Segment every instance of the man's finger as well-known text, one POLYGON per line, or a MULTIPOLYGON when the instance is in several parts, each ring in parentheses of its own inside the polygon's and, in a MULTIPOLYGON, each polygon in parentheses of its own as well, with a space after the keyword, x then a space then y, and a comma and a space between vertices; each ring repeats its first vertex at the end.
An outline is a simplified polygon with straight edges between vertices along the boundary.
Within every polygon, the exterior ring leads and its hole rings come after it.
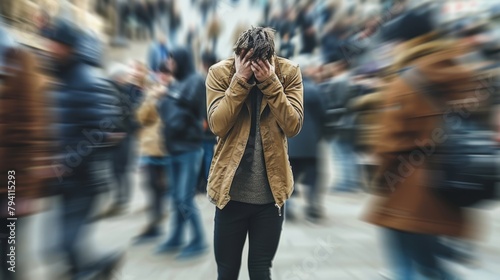
POLYGON ((256 71, 260 71, 258 72, 262 71, 262 67, 256 62, 252 62, 252 66, 256 69, 258 70, 256 71))
POLYGON ((248 49, 244 50, 240 53, 240 60, 243 60, 249 51, 248 49))
POLYGON ((244 57, 244 61, 249 61, 249 59, 253 53, 253 49, 251 49, 247 51, 244 57))
POLYGON ((265 64, 264 61, 263 61, 259 59, 258 62, 257 60, 259 66, 263 69, 270 69, 270 67, 267 67, 269 66, 265 64))

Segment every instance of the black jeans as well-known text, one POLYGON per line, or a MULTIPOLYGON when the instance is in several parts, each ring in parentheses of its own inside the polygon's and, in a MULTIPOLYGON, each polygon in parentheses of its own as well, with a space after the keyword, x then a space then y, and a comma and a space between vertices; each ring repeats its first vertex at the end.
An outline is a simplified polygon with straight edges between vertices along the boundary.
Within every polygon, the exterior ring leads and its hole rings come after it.
MULTIPOLYGON (((305 197, 307 202, 306 215, 310 217, 320 217, 322 213, 321 207, 320 190, 317 181, 318 175, 317 162, 317 158, 291 158, 290 163, 293 170, 293 176, 296 183, 300 182, 306 185, 308 189, 306 190, 305 197)), ((291 208, 287 209, 290 210, 291 208)))
POLYGON ((158 226, 162 219, 164 206, 165 195, 167 188, 167 178, 164 165, 160 165, 150 163, 144 166, 147 178, 147 190, 150 196, 150 202, 151 226, 158 226))
POLYGON ((242 252, 247 235, 249 240, 249 248, 248 267, 251 280, 264 280, 271 279, 270 269, 272 265, 272 262, 278 247, 284 217, 279 215, 279 211, 273 204, 257 205, 238 202, 230 201, 223 210, 217 208, 215 216, 214 243, 214 248, 218 271, 218 280, 237 280, 241 263, 242 252))
POLYGON ((114 205, 121 206, 126 205, 129 201, 131 196, 132 182, 131 174, 132 170, 135 166, 136 150, 135 143, 136 145, 135 137, 131 135, 127 135, 114 149, 112 154, 113 174, 116 186, 116 189, 114 201, 114 205))

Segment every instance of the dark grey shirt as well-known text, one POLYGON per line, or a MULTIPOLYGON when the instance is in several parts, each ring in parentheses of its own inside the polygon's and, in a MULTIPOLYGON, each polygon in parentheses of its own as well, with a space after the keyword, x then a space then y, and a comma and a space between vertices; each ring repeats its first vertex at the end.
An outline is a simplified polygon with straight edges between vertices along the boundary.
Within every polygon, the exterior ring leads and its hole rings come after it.
POLYGON ((253 87, 248 95, 251 100, 251 126, 249 138, 241 161, 233 180, 230 191, 231 200, 252 204, 264 204, 273 203, 274 199, 270 187, 268 180, 267 175, 260 131, 260 107, 263 96, 262 92, 257 87, 253 87))

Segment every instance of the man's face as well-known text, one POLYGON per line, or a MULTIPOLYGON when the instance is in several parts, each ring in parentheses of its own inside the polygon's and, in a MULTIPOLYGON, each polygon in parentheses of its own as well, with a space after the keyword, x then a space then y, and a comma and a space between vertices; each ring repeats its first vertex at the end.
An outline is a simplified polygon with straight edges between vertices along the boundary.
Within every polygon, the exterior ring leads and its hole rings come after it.
POLYGON ((48 40, 48 50, 50 54, 50 56, 60 63, 68 60, 71 55, 72 51, 72 48, 64 44, 52 40, 48 40))

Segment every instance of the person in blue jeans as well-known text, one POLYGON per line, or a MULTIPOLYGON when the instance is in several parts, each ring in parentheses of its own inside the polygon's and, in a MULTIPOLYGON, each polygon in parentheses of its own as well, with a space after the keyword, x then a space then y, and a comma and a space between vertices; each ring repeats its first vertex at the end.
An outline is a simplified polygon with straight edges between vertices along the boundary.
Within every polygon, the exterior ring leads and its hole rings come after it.
POLYGON ((200 74, 196 73, 192 57, 189 51, 183 47, 172 51, 172 55, 167 63, 177 81, 169 86, 167 96, 160 101, 159 110, 160 116, 164 125, 162 131, 169 156, 166 163, 170 189, 170 195, 173 201, 174 210, 171 232, 167 240, 157 249, 157 253, 169 253, 181 250, 179 258, 183 259, 197 256, 207 251, 207 247, 199 213, 194 201, 195 192, 201 167, 203 154, 202 144, 203 138, 203 124, 205 113, 204 95, 205 91, 204 79, 200 74), (186 225, 191 225, 193 235, 187 245, 183 242, 186 225))

